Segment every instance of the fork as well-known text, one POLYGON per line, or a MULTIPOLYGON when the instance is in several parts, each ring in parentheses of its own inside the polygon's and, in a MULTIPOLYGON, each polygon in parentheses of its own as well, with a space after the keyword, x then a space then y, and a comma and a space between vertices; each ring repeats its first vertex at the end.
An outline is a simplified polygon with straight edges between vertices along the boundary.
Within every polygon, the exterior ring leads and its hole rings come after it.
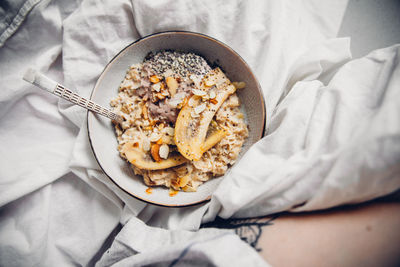
POLYGON ((55 95, 64 99, 74 104, 78 105, 91 111, 99 114, 119 123, 123 122, 123 118, 109 109, 107 109, 96 103, 83 97, 72 91, 41 73, 31 68, 30 68, 24 73, 23 79, 28 82, 55 95))

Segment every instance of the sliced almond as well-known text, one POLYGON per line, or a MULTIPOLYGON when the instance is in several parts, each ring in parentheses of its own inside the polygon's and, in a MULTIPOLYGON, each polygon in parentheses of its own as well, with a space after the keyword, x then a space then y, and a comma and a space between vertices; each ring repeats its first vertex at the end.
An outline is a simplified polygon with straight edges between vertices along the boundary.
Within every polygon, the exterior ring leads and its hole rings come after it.
POLYGON ((206 92, 198 89, 192 89, 192 93, 195 95, 199 96, 203 96, 206 95, 206 92))
POLYGON ((191 113, 190 112, 192 118, 196 118, 200 117, 200 115, 194 112, 196 111, 192 110, 191 113))
POLYGON ((170 105, 170 106, 175 108, 180 104, 182 103, 183 99, 173 99, 168 101, 168 105, 170 105))
POLYGON ((196 87, 200 87, 201 81, 201 77, 197 75, 192 74, 192 75, 189 76, 189 77, 193 82, 196 87))
POLYGON ((209 94, 209 98, 212 99, 213 99, 217 96, 216 95, 215 91, 211 91, 209 94))
POLYGON ((164 144, 160 146, 159 151, 159 156, 164 159, 167 159, 169 154, 169 146, 166 144, 164 144))
POLYGON ((156 91, 156 92, 160 92, 161 88, 161 83, 156 83, 152 85, 152 89, 156 91))
POLYGON ((164 134, 160 140, 162 141, 162 144, 167 144, 174 145, 173 136, 165 135, 164 134))
POLYGON ((204 77, 203 81, 205 86, 209 87, 213 86, 217 83, 218 79, 218 76, 213 73, 210 73, 204 77))
POLYGON ((207 104, 203 103, 194 108, 194 110, 196 114, 200 114, 202 112, 206 109, 206 105, 207 104))
POLYGON ((184 92, 178 92, 180 93, 176 93, 176 95, 172 98, 179 99, 184 99, 186 97, 186 93, 184 92))
POLYGON ((188 104, 191 108, 192 107, 195 105, 196 101, 197 100, 193 97, 192 97, 188 100, 188 104))
POLYGON ((205 80, 204 82, 205 86, 210 87, 214 85, 215 85, 215 81, 213 80, 205 80))
POLYGON ((159 140, 161 138, 160 134, 159 134, 155 132, 153 132, 150 136, 150 140, 151 142, 155 142, 159 140))
POLYGON ((164 128, 163 131, 165 133, 171 136, 175 135, 174 134, 174 128, 168 126, 164 128))

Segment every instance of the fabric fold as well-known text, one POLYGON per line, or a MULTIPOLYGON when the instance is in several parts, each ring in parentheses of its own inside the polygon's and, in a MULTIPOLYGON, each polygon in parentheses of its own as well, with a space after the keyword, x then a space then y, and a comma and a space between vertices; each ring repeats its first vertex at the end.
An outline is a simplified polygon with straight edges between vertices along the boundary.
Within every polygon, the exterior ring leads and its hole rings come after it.
POLYGON ((399 45, 375 51, 364 58, 351 61, 349 38, 336 38, 347 3, 343 0, 330 3, 317 1, 197 1, 169 0, 147 1, 143 0, 67 1, 40 1, 24 18, 17 31, 7 37, 0 49, 0 69, 3 85, 0 95, 0 150, 3 166, 0 170, 0 204, 3 208, 0 224, 0 265, 14 266, 32 263, 47 265, 92 265, 101 257, 98 266, 126 266, 152 264, 182 265, 195 263, 222 266, 242 266, 249 262, 254 266, 267 266, 256 251, 231 231, 214 229, 200 229, 201 223, 212 221, 217 217, 254 217, 284 211, 296 212, 323 209, 344 204, 366 201, 392 192, 400 188, 400 173, 399 64, 399 45), (166 30, 181 30, 194 31, 209 35, 229 45, 244 58, 256 75, 263 89, 267 111, 267 135, 254 145, 226 175, 209 203, 185 208, 164 208, 141 202, 121 190, 104 174, 94 157, 88 141, 85 110, 28 85, 20 78, 28 65, 38 69, 88 99, 97 79, 108 62, 124 47, 143 36, 166 30), (114 232, 122 223, 122 229, 113 240, 114 232), (14 260, 8 255, 19 255, 14 260), (231 250, 218 250, 222 246, 231 250))

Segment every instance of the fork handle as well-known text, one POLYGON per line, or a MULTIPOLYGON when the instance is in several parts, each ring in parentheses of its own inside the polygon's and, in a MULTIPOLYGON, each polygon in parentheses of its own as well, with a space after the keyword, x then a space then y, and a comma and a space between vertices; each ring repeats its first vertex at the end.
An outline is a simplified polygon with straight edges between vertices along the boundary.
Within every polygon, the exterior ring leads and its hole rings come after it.
POLYGON ((28 69, 23 77, 24 80, 31 83, 36 86, 47 91, 72 103, 99 114, 119 123, 121 123, 123 120, 121 116, 108 109, 107 109, 96 103, 83 97, 72 91, 66 88, 62 85, 49 78, 43 74, 37 71, 32 69, 28 69))

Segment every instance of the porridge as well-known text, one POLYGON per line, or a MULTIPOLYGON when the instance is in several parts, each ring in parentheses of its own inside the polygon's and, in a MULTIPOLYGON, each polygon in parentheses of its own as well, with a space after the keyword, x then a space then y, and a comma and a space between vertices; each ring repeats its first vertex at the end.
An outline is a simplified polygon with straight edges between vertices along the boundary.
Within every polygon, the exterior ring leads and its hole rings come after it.
POLYGON ((240 102, 235 90, 244 87, 244 83, 232 83, 219 68, 212 69, 203 58, 192 53, 183 53, 172 51, 163 51, 147 56, 143 63, 132 65, 129 69, 119 88, 118 96, 110 103, 116 113, 123 117, 123 123, 114 123, 119 145, 118 149, 122 158, 130 162, 135 173, 142 176, 146 186, 164 186, 170 188, 172 193, 181 190, 189 192, 195 192, 199 186, 213 177, 223 175, 235 161, 248 134, 247 126, 244 121, 244 114, 239 110, 240 102))

